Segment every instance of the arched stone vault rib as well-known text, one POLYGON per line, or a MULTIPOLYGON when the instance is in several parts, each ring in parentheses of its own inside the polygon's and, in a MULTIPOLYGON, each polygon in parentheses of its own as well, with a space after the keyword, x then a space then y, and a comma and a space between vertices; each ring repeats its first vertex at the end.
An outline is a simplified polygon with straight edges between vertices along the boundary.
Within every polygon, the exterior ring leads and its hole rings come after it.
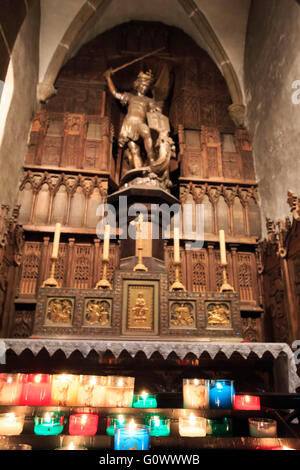
POLYGON ((49 64, 42 82, 38 84, 38 101, 45 101, 57 92, 54 87, 54 83, 59 72, 72 46, 82 29, 95 13, 101 9, 104 11, 113 0, 87 0, 81 8, 66 31, 62 39, 58 45, 54 54, 49 64))
MULTIPOLYGON (((220 69, 225 79, 232 99, 232 103, 228 109, 230 116, 238 127, 243 127, 245 110, 243 95, 239 80, 232 64, 221 43, 210 24, 203 13, 197 6, 194 0, 177 0, 177 1, 196 28, 203 43, 207 45, 207 48, 212 58, 220 69)), ((38 101, 44 101, 55 93, 54 83, 61 68, 65 61, 68 57, 83 29, 96 13, 101 15, 114 0, 87 0, 78 13, 68 28, 58 46, 49 64, 42 83, 39 84, 38 91, 38 101)))
POLYGON ((226 81, 232 100, 232 105, 229 106, 229 112, 231 117, 237 126, 240 127, 244 126, 244 120, 245 110, 243 94, 237 75, 226 53, 214 31, 207 20, 205 16, 197 6, 194 0, 177 0, 182 7, 193 22, 199 33, 203 42, 207 44, 212 57, 220 69, 226 81))

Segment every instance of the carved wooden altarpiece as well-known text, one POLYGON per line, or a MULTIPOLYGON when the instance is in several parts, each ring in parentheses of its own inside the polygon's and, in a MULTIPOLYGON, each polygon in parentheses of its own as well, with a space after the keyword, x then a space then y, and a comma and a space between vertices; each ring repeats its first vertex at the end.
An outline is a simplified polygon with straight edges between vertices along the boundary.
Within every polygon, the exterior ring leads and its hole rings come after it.
MULTIPOLYGON (((205 217, 204 246, 199 250, 185 250, 185 240, 181 242, 180 279, 188 291, 177 299, 169 290, 175 279, 172 238, 147 246, 149 257, 149 281, 159 280, 159 299, 162 291, 166 298, 159 306, 159 321, 151 326, 152 334, 185 337, 207 335, 214 337, 241 332, 241 337, 254 341, 263 341, 262 314, 262 278, 259 274, 260 260, 257 241, 260 234, 260 217, 251 143, 247 130, 236 127, 227 110, 232 103, 225 80, 211 58, 180 30, 158 23, 131 22, 117 27, 100 35, 83 47, 61 70, 55 84, 57 93, 37 111, 33 119, 19 192, 20 218, 25 233, 25 245, 13 292, 10 312, 6 312, 5 335, 19 338, 34 335, 46 328, 49 334, 112 335, 124 333, 128 327, 122 329, 122 306, 116 272, 125 273, 132 279, 132 264, 128 258, 135 255, 134 240, 123 243, 118 236, 111 240, 107 277, 113 288, 112 294, 101 294, 93 289, 103 273, 102 252, 103 246, 96 233, 99 218, 96 214, 97 207, 119 192, 121 183, 129 184, 123 151, 118 146, 118 136, 127 110, 109 92, 104 73, 109 67, 114 68, 154 50, 164 48, 161 52, 115 74, 113 78, 118 91, 131 90, 133 82, 141 70, 151 69, 156 78, 160 77, 166 90, 162 112, 169 118, 170 134, 176 148, 169 163, 170 197, 183 204, 203 204, 205 217), (46 325, 42 317, 46 304, 46 292, 40 287, 50 272, 53 233, 56 222, 62 223, 59 256, 54 273, 60 289, 52 296, 75 298, 71 325, 46 325), (235 298, 222 300, 218 293, 222 284, 219 249, 219 229, 226 230, 228 282, 235 288, 235 298), (222 324, 211 318, 218 310, 230 319, 222 324), (161 260, 162 268, 153 278, 155 260, 161 260), (242 318, 237 321, 237 304, 242 318), (205 301, 213 302, 208 310, 205 301), (210 320, 206 326, 208 312, 210 320)), ((137 331, 142 332, 142 321, 137 331)))

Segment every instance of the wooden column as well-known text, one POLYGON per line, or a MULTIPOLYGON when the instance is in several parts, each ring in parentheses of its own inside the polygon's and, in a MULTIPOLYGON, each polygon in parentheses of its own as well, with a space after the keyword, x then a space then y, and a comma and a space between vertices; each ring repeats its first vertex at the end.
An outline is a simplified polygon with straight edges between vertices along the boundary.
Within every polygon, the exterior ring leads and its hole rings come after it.
POLYGON ((43 244, 41 250, 41 260, 40 269, 37 282, 38 289, 47 278, 49 274, 50 265, 49 262, 50 255, 49 250, 50 244, 49 246, 50 238, 51 237, 43 237, 43 244))
POLYGON ((237 251, 237 247, 235 246, 230 246, 231 253, 232 259, 232 268, 233 286, 234 288, 238 293, 240 289, 239 283, 238 268, 237 251))
POLYGON ((69 238, 68 241, 69 242, 68 246, 67 261, 66 265, 68 268, 67 267, 66 282, 66 287, 74 287, 71 285, 72 281, 73 268, 74 254, 74 250, 75 238, 69 238))
POLYGON ((214 244, 208 244, 208 290, 211 291, 216 291, 216 274, 215 265, 214 248, 214 244))
POLYGON ((93 261, 93 288, 100 279, 100 240, 99 238, 95 238, 94 241, 94 245, 93 252, 94 250, 93 261))

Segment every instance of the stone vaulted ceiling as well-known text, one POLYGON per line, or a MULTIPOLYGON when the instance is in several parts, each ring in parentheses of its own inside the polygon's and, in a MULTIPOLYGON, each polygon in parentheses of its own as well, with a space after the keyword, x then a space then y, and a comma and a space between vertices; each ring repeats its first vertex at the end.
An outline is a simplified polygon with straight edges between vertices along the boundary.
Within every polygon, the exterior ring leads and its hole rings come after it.
POLYGON ((77 52, 81 46, 103 32, 119 24, 133 20, 150 21, 158 21, 179 28, 192 37, 197 44, 208 52, 215 62, 226 79, 233 103, 239 105, 244 104, 243 79, 243 59, 248 16, 251 0, 150 0, 96 0, 41 0, 40 62, 39 78, 41 99, 49 93, 54 83, 61 66, 77 52))

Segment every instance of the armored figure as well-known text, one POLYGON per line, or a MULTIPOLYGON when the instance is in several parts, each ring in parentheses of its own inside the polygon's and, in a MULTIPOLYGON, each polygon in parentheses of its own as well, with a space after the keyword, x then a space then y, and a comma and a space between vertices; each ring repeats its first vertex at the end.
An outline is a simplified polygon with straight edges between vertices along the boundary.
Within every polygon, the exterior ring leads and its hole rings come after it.
POLYGON ((144 72, 140 72, 133 85, 134 92, 122 92, 117 91, 111 77, 113 72, 111 68, 104 73, 109 89, 113 96, 123 104, 129 106, 121 128, 118 140, 119 147, 124 148, 124 156, 128 162, 129 170, 143 168, 144 182, 146 177, 150 181, 157 180, 162 187, 167 189, 170 185, 169 174, 169 166, 170 158, 175 155, 175 146, 173 140, 169 135, 170 129, 168 117, 162 114, 162 102, 158 102, 154 99, 146 96, 148 91, 153 83, 154 78, 151 70, 144 72), (138 142, 142 138, 148 162, 143 161, 140 146, 138 142), (151 129, 155 130, 158 135, 156 142, 152 142, 151 129))
POLYGON ((145 73, 140 72, 133 85, 135 93, 129 93, 127 92, 121 93, 116 90, 111 77, 111 68, 105 74, 109 89, 115 98, 119 100, 124 105, 128 105, 128 110, 123 122, 118 141, 120 147, 124 148, 127 144, 126 154, 131 168, 139 168, 143 166, 143 163, 140 151, 140 147, 137 143, 140 137, 143 139, 146 152, 150 163, 154 162, 154 155, 153 144, 150 129, 146 122, 146 118, 147 112, 156 110, 157 106, 152 98, 147 97, 146 95, 153 81, 153 76, 151 70, 145 73))

